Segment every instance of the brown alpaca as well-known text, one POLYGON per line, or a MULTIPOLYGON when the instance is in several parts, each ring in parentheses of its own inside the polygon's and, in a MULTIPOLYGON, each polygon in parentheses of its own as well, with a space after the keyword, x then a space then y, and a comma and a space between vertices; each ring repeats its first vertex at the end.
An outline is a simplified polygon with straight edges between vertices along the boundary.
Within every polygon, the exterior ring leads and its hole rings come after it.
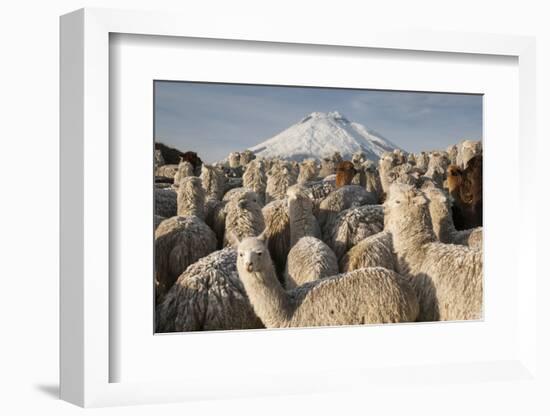
POLYGON ((343 161, 338 163, 336 171, 336 189, 346 185, 350 185, 353 179, 357 172, 352 162, 350 161, 343 161))
POLYGON ((462 183, 462 174, 463 174, 462 170, 459 166, 455 165, 449 165, 447 169, 447 177, 445 183, 445 187, 448 189, 449 193, 455 200, 459 198, 459 189, 462 183))
POLYGON ((482 226, 482 155, 477 155, 468 161, 466 168, 462 170, 457 165, 452 165, 448 167, 447 172, 446 186, 453 199, 453 221, 457 230, 462 230, 482 226))
POLYGON ((460 197, 466 209, 464 210, 465 224, 465 228, 472 228, 482 226, 482 167, 483 163, 481 155, 477 155, 468 161, 466 167, 463 172, 463 185, 460 189, 460 197))

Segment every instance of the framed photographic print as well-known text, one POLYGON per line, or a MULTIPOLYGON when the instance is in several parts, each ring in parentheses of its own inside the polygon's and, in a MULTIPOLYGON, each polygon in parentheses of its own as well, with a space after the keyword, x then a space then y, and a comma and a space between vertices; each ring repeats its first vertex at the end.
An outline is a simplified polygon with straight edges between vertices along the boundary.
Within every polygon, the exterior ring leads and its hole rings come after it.
POLYGON ((206 28, 185 15, 86 9, 61 17, 61 397, 82 407, 350 390, 366 387, 383 395, 389 384, 403 392, 421 383, 525 381, 535 383, 535 265, 530 248, 535 218, 526 214, 530 196, 527 149, 534 147, 534 41, 530 38, 473 34, 387 33, 365 30, 361 37, 345 32, 328 37, 321 27, 307 33, 268 26, 234 34, 229 26, 206 28), (522 224, 515 229, 502 226, 512 214, 522 224), (510 202, 505 213, 496 201, 504 193, 510 202))

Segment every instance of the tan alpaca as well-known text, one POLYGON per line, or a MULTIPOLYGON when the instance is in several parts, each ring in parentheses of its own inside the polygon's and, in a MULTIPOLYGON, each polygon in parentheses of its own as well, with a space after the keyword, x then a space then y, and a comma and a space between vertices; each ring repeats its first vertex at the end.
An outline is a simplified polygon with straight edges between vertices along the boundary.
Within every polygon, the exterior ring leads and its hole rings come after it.
POLYGON ((192 264, 182 273, 157 308, 156 312, 156 332, 173 332, 207 330, 221 330, 263 328, 263 324, 254 312, 236 270, 236 251, 230 247, 214 252, 192 264))
POLYGON ((343 161, 338 164, 336 170, 336 189, 340 188, 343 186, 350 185, 353 179, 358 172, 355 168, 353 163, 349 161, 343 161))
POLYGON ((398 272, 410 278, 416 290, 420 304, 420 313, 419 320, 427 321, 440 320, 469 320, 482 318, 483 288, 483 258, 481 252, 461 245, 445 244, 438 241, 434 233, 427 199, 422 192, 409 185, 395 184, 390 189, 390 195, 384 206, 385 210, 385 230, 392 234, 394 252, 397 256, 397 266, 398 272))
POLYGON ((291 248, 287 257, 285 272, 285 288, 287 289, 302 285, 307 282, 333 275, 338 273, 338 263, 334 253, 320 238, 320 230, 312 211, 313 205, 311 199, 305 194, 305 188, 301 185, 294 185, 287 190, 287 194, 289 213, 291 248))
POLYGON ((261 238, 246 238, 238 246, 237 268, 239 275, 255 313, 267 328, 302 327, 369 324, 414 321, 418 313, 418 302, 413 290, 405 279, 394 272, 383 268, 367 268, 310 282, 285 292, 277 277, 265 241, 261 238))

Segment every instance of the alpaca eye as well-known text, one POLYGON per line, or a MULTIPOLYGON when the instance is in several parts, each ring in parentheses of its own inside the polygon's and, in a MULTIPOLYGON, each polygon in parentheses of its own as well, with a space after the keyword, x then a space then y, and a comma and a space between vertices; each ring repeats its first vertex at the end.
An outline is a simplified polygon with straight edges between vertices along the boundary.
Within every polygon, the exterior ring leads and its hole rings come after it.
POLYGON ((243 253, 239 253, 239 256, 242 257, 243 257, 243 253))
POLYGON ((262 255, 262 252, 257 252, 257 255, 260 256, 262 255))

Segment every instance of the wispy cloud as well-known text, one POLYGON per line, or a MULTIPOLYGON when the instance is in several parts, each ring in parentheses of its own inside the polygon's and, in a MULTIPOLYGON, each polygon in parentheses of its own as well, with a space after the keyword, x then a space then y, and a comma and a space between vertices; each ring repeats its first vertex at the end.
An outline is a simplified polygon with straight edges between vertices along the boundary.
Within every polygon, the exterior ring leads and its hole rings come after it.
POLYGON ((183 150, 194 149, 208 162, 224 158, 230 151, 244 149, 276 134, 313 111, 339 111, 351 119, 379 132, 395 143, 410 151, 426 149, 443 148, 465 137, 482 138, 482 97, 473 95, 309 88, 166 82, 155 83, 155 126, 156 138, 183 150))

